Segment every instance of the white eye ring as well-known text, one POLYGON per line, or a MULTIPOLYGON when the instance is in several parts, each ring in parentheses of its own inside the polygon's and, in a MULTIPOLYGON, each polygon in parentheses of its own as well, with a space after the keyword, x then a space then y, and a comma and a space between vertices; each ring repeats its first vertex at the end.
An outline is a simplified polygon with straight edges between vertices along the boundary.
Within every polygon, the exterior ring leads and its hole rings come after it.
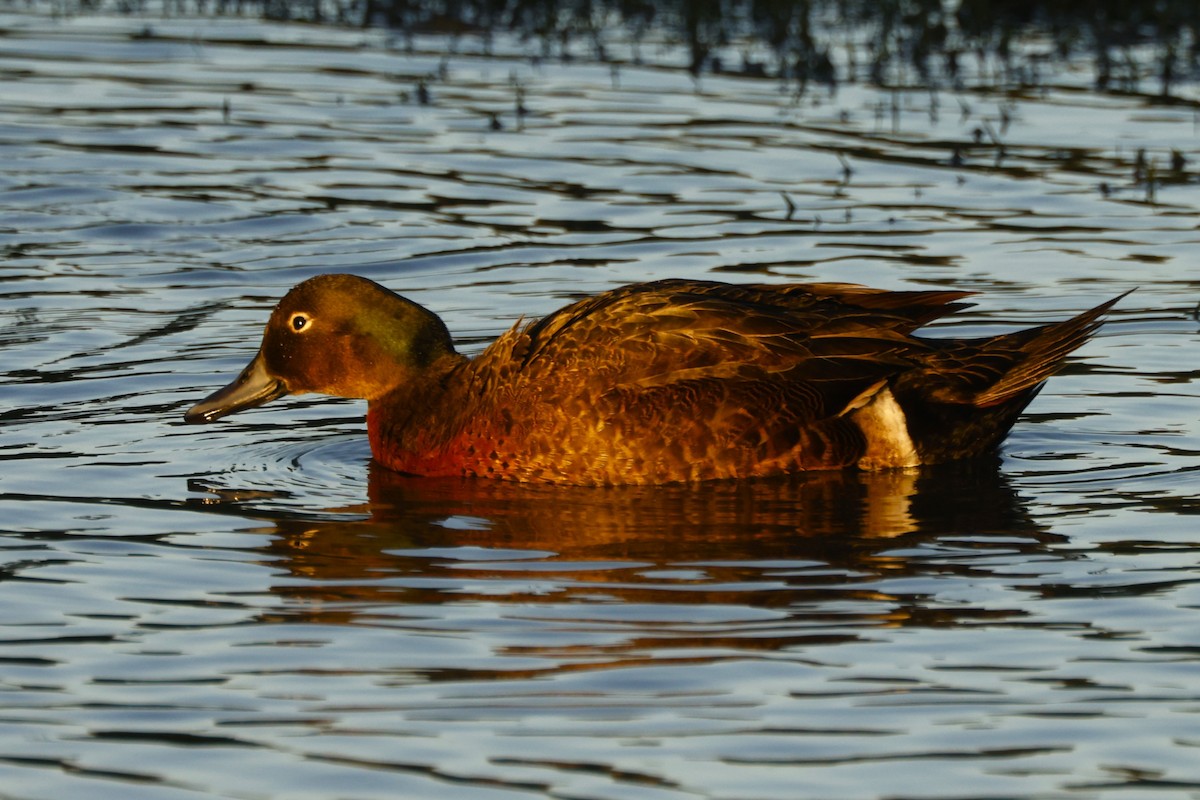
POLYGON ((292 314, 289 320, 289 326, 293 332, 304 332, 310 329, 310 325, 311 319, 309 315, 303 312, 297 312, 292 314))

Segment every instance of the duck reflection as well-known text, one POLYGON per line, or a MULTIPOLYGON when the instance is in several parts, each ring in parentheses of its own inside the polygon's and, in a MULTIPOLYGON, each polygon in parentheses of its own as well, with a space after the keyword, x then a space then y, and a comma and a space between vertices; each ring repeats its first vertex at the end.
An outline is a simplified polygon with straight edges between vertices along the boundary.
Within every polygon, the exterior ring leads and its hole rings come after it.
POLYGON ((968 574, 973 560, 947 557, 946 548, 1026 553, 1038 551, 1059 538, 1039 528, 994 462, 878 473, 829 472, 778 480, 649 487, 590 488, 522 485, 476 480, 412 478, 374 467, 370 473, 368 505, 354 509, 366 519, 282 520, 275 524, 270 551, 294 579, 274 590, 287 601, 285 614, 328 623, 351 622, 384 606, 449 603, 484 597, 490 602, 557 603, 601 598, 608 602, 722 604, 777 608, 829 600, 878 599, 887 607, 874 624, 902 624, 911 618, 932 619, 917 600, 879 596, 878 581, 885 576, 968 574))

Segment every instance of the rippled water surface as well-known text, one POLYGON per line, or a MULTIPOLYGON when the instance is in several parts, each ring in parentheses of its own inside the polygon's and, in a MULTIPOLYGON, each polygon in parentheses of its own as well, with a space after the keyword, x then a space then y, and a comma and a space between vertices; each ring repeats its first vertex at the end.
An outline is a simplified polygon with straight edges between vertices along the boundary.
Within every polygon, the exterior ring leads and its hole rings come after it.
POLYGON ((709 75, 693 82, 669 48, 646 67, 530 59, 538 45, 504 41, 485 59, 471 41, 391 41, 385 33, 212 19, 61 18, 6 5, 0 32, 0 798, 673 798, 1200 798, 1200 536, 1196 526, 1200 275, 1196 268, 1200 118, 1191 103, 1091 92, 1088 74, 1063 64, 1033 88, 882 92, 854 83, 802 95, 771 81, 709 75), (835 475, 746 485, 588 490, 403 479, 371 466, 358 403, 293 398, 204 428, 183 425, 182 410, 230 377, 251 355, 268 308, 294 282, 331 269, 369 275, 439 312, 469 352, 523 316, 541 315, 582 294, 638 279, 669 276, 853 281, 894 288, 952 286, 981 291, 978 306, 944 328, 968 336, 1059 318, 1137 285, 1103 330, 1039 396, 996 461, 907 474, 835 475))

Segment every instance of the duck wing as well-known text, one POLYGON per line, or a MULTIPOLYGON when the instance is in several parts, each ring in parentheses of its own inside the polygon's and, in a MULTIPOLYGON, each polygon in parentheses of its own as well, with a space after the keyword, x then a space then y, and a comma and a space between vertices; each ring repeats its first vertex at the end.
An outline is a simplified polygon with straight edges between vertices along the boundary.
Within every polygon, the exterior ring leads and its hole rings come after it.
POLYGON ((931 320, 960 309, 963 292, 888 292, 845 284, 734 285, 708 281, 667 280, 622 287, 573 304, 524 328, 510 352, 525 379, 539 381, 565 370, 605 388, 665 385, 683 380, 760 376, 765 373, 788 372, 793 380, 845 379, 859 374, 866 381, 912 363, 912 352, 926 347, 906 334, 931 320))

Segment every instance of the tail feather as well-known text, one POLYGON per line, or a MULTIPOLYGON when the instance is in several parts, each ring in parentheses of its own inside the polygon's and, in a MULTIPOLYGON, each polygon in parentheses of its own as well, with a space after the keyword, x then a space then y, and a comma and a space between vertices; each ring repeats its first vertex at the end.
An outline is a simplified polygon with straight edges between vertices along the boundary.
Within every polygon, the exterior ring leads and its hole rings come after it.
POLYGON ((907 429, 922 464, 927 464, 975 456, 995 449, 1046 380, 1062 367, 1065 358, 1098 330, 1104 314, 1129 293, 1124 293, 1069 320, 988 338, 969 340, 923 340, 931 345, 923 367, 900 375, 890 387, 907 420, 907 429))
POLYGON ((1011 351, 1015 348, 1013 365, 992 384, 974 395, 973 404, 979 407, 989 407, 1006 402, 1038 386, 1059 370, 1067 356, 1087 341, 1101 327, 1103 315, 1133 290, 1130 290, 1068 320, 998 337, 982 348, 985 352, 992 349, 1011 351))

